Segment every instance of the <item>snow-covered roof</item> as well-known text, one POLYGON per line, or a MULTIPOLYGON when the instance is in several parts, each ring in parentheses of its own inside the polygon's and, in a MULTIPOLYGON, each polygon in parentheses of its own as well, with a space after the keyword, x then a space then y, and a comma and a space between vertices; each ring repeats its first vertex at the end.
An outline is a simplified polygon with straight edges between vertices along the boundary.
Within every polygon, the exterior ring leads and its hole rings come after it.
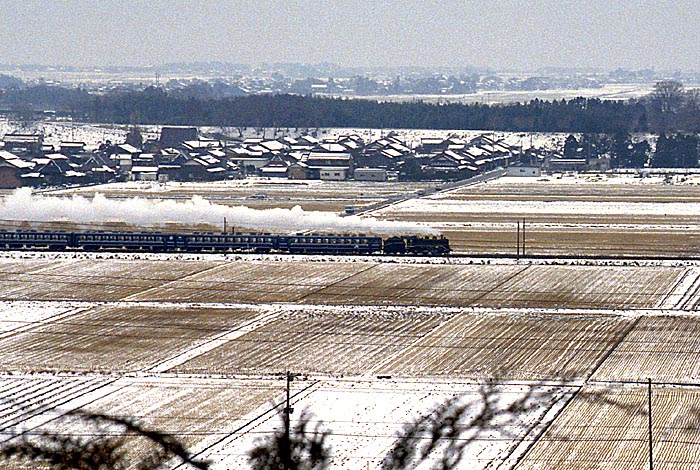
POLYGON ((140 151, 140 150, 133 146, 125 143, 126 144, 121 144, 117 146, 120 149, 125 152, 129 154, 133 154, 141 152, 140 151))
POLYGON ((267 141, 260 143, 261 146, 271 151, 280 151, 285 149, 286 147, 285 145, 277 141, 273 140, 269 141, 267 141))
POLYGON ((309 154, 308 160, 314 159, 325 160, 349 160, 352 158, 350 154, 346 153, 339 153, 317 152, 313 152, 309 154))
POLYGON ((10 160, 19 158, 18 156, 8 151, 4 150, 0 150, 0 158, 4 159, 5 160, 10 160))
POLYGON ((400 151, 397 150, 390 147, 389 147, 382 150, 381 153, 386 156, 392 158, 397 158, 403 155, 400 151))
POLYGON ((338 153, 345 152, 349 149, 344 145, 337 143, 322 143, 318 146, 328 152, 338 153))
POLYGON ((285 174, 287 171, 288 167, 284 166, 273 166, 269 167, 264 167, 259 170, 263 174, 285 174))
POLYGON ((23 160, 19 158, 14 158, 12 159, 3 159, 1 163, 6 164, 12 166, 19 169, 26 169, 35 167, 34 163, 23 160))
POLYGON ((150 166, 135 166, 131 168, 131 172, 134 173, 155 173, 158 171, 158 167, 150 166))

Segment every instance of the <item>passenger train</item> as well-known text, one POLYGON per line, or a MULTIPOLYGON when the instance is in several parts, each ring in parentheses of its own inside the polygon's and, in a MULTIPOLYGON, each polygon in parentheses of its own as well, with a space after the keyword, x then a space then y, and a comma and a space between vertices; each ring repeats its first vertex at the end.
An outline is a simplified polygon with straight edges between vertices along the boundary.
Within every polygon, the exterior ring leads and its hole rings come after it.
POLYGON ((363 234, 302 234, 288 235, 228 233, 197 233, 121 232, 94 231, 80 232, 19 230, 15 231, 0 230, 0 250, 45 250, 56 251, 73 250, 96 251, 119 251, 134 252, 138 251, 161 252, 215 252, 220 253, 235 252, 345 255, 350 254, 375 254, 439 256, 449 255, 450 251, 449 240, 443 236, 421 236, 409 235, 384 238, 376 236, 367 236, 363 234))

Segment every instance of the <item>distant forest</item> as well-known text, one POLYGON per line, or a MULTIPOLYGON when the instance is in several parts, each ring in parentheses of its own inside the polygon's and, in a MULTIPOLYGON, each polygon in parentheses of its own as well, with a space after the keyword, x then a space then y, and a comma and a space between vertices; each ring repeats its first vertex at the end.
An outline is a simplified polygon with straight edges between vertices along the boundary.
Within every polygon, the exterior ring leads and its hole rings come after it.
POLYGON ((156 87, 149 87, 141 91, 111 92, 104 94, 90 93, 79 88, 67 88, 45 85, 22 87, 5 86, 0 89, 0 109, 21 119, 32 119, 47 109, 78 121, 123 124, 155 124, 238 127, 318 128, 327 127, 446 129, 494 130, 505 131, 625 134, 637 132, 664 133, 679 132, 700 133, 700 96, 697 90, 686 90, 680 82, 670 80, 657 83, 652 94, 640 100, 619 101, 581 98, 550 101, 533 100, 527 103, 503 104, 434 104, 417 101, 409 102, 379 102, 371 100, 292 95, 253 95, 218 99, 176 96, 156 87))

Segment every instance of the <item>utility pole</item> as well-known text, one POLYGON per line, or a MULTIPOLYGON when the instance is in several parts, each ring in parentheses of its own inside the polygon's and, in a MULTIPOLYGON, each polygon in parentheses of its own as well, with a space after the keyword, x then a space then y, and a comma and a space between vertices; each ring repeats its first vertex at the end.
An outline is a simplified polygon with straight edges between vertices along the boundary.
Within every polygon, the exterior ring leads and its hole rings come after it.
POLYGON ((227 230, 227 220, 225 216, 223 219, 223 234, 226 234, 227 230))
POLYGON ((522 248, 521 253, 522 251, 522 256, 525 256, 526 243, 525 240, 525 219, 523 219, 522 222, 522 248))
POLYGON ((519 259, 520 255, 520 220, 518 220, 517 223, 517 238, 516 255, 516 259, 519 259))
POLYGON ((286 405, 284 409, 285 438, 285 454, 283 457, 285 470, 289 470, 289 465, 291 462, 291 451, 290 420, 290 416, 293 410, 290 405, 290 393, 291 383, 294 377, 295 376, 288 371, 286 373, 286 405))
POLYGON ((653 446, 652 423, 652 381, 650 377, 648 380, 648 433, 649 455, 649 469, 653 470, 653 446))

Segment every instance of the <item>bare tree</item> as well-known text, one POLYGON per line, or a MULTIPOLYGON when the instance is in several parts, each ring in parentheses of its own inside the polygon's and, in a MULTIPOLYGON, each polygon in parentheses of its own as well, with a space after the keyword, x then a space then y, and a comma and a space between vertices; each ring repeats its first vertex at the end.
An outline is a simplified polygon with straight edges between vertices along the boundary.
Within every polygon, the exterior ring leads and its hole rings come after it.
POLYGON ((297 423, 292 426, 286 413, 280 412, 281 423, 273 434, 257 441, 256 445, 248 454, 249 462, 254 470, 324 470, 328 466, 330 459, 330 448, 326 441, 331 434, 320 421, 311 430, 311 423, 313 416, 308 410, 303 410, 297 423))
POLYGON ((55 470, 152 470, 164 468, 167 463, 174 459, 178 459, 189 466, 201 470, 208 470, 209 462, 193 458, 182 442, 173 436, 165 433, 149 429, 130 419, 112 417, 102 414, 77 410, 67 412, 55 425, 67 428, 67 433, 54 429, 36 433, 28 432, 17 433, 0 446, 0 461, 25 463, 55 470), (147 452, 131 452, 133 445, 139 440, 145 440, 147 452))
POLYGON ((433 470, 448 470, 453 468, 462 460, 465 451, 470 444, 482 439, 487 439, 495 433, 513 438, 518 433, 511 430, 520 428, 524 423, 524 417, 540 408, 543 402, 555 398, 556 389, 552 387, 531 386, 514 401, 508 404, 503 403, 502 398, 503 387, 490 382, 481 386, 479 390, 479 398, 467 401, 463 395, 454 396, 407 425, 398 433, 396 442, 382 462, 382 470, 402 470, 413 467, 430 458, 436 459, 433 470))
POLYGON ((656 83, 652 95, 652 101, 655 103, 657 111, 663 114, 674 113, 678 111, 683 103, 684 99, 684 88, 682 83, 674 80, 663 80, 656 83))

